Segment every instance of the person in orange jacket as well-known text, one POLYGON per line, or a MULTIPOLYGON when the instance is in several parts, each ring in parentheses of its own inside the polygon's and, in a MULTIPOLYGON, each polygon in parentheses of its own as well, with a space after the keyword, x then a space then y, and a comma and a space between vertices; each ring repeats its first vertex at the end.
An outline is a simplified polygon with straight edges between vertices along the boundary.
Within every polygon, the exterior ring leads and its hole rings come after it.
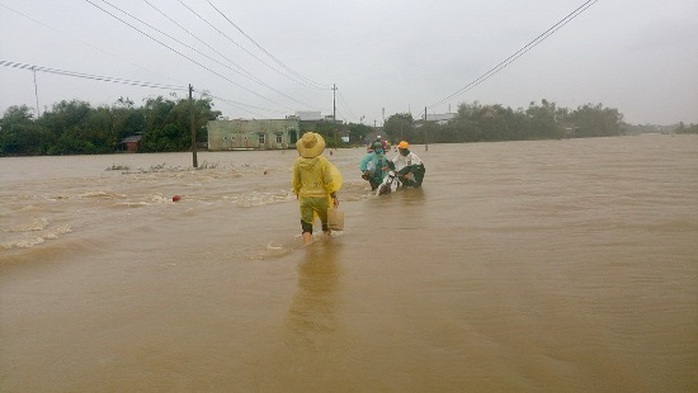
POLYGON ((413 187, 420 187, 422 183, 426 171, 423 163, 417 155, 409 150, 409 143, 406 141, 401 141, 398 145, 398 154, 392 158, 391 163, 399 178, 404 186, 413 187))

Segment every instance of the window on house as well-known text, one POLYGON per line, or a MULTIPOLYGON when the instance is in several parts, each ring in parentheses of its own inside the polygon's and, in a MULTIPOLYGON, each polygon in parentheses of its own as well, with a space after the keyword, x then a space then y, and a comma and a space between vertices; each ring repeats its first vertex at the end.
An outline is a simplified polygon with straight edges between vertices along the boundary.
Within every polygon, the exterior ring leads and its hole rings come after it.
POLYGON ((262 133, 260 133, 259 132, 258 137, 259 144, 263 145, 266 144, 266 134, 262 133))
POLYGON ((281 133, 277 133, 275 134, 276 138, 276 144, 282 144, 283 142, 283 134, 281 133))

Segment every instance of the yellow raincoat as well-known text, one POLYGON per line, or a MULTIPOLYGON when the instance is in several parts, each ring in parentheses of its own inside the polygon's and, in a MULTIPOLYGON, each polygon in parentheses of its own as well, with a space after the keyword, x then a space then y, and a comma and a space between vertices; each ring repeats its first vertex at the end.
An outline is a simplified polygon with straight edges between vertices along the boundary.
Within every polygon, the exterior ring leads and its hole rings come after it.
POLYGON ((317 156, 310 158, 300 157, 294 162, 293 171, 292 184, 294 192, 298 197, 302 220, 307 223, 312 224, 316 217, 320 217, 324 228, 327 222, 327 210, 329 206, 330 194, 334 193, 341 188, 343 180, 342 176, 336 166, 323 156, 317 156))

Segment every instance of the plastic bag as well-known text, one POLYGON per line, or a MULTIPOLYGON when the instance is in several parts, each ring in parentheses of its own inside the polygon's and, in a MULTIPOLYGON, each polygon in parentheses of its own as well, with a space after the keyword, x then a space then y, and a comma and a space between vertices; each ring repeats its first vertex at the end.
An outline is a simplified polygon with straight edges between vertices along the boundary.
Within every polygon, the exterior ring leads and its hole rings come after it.
POLYGON ((327 212, 328 220, 328 229, 334 231, 343 231, 344 225, 344 212, 338 208, 330 207, 327 212))

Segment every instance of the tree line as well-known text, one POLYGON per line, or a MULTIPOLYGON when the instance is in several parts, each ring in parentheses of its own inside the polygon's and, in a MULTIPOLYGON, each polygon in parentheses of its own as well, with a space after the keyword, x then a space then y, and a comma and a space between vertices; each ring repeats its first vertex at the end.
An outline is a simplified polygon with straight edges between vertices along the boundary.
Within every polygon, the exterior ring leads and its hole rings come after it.
POLYGON ((392 140, 406 139, 414 143, 477 142, 494 141, 551 139, 611 136, 623 134, 623 115, 616 109, 604 107, 600 104, 594 105, 588 104, 573 110, 557 107, 556 104, 543 99, 540 105, 532 101, 528 108, 515 110, 501 105, 483 105, 477 102, 460 104, 453 118, 442 124, 431 122, 415 121, 410 114, 397 114, 390 117, 384 125, 384 133, 392 140))
POLYGON ((685 125, 684 122, 680 122, 676 128, 674 130, 675 133, 680 134, 698 134, 698 124, 692 124, 688 126, 685 125))
POLYGON ((99 154, 112 153, 119 150, 121 141, 128 136, 140 135, 139 152, 171 152, 191 150, 191 131, 194 126, 198 142, 207 139, 206 125, 209 120, 218 118, 221 113, 212 109, 212 100, 208 98, 171 100, 160 97, 147 99, 142 106, 136 108, 131 100, 121 98, 111 106, 92 107, 89 103, 80 100, 62 101, 36 118, 27 105, 9 107, 0 121, 0 156, 19 155, 46 155, 99 154))
MULTIPOLYGON (((208 136, 206 127, 209 120, 220 118, 221 112, 213 109, 212 99, 206 97, 195 99, 168 99, 161 97, 147 99, 139 108, 130 100, 121 98, 111 106, 92 107, 89 103, 77 100, 60 102, 36 118, 28 106, 13 106, 8 109, 0 121, 0 156, 25 155, 103 154, 118 151, 122 140, 128 136, 141 135, 139 152, 166 152, 187 151, 191 150, 191 131, 194 126, 197 142, 205 142, 208 136)), ((307 130, 317 131, 325 137, 328 147, 341 147, 347 145, 341 137, 349 136, 349 145, 359 145, 365 143, 368 137, 378 132, 391 141, 407 140, 417 144, 550 139, 612 136, 625 134, 629 126, 623 122, 623 116, 617 109, 588 104, 572 110, 560 107, 544 99, 539 103, 531 102, 528 108, 514 109, 500 105, 483 105, 477 102, 460 104, 456 113, 446 122, 437 122, 414 118, 410 113, 398 113, 390 116, 379 131, 365 124, 322 122, 310 124, 301 122, 301 134, 307 130)), ((698 125, 685 126, 682 122, 675 133, 698 133, 698 125)))

